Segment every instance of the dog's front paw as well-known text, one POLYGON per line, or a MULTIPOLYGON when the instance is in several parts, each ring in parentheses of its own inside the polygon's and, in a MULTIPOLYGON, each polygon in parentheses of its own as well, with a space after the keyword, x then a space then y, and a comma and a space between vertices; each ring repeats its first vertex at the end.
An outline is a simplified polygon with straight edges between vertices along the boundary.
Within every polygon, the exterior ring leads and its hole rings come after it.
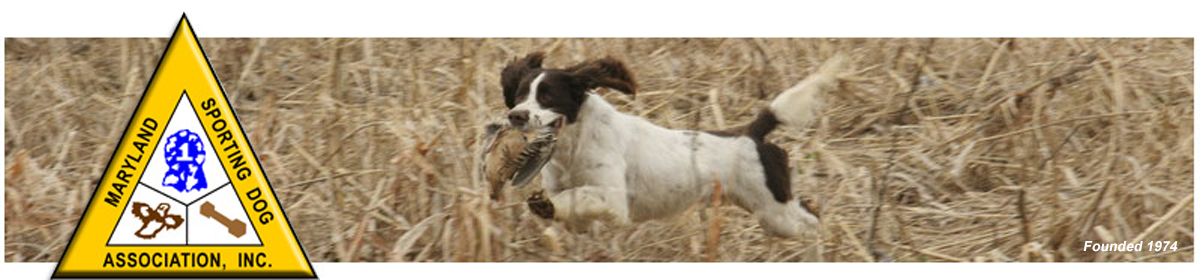
POLYGON ((531 195, 526 202, 531 212, 540 217, 546 219, 553 219, 555 210, 553 203, 544 195, 544 191, 539 190, 531 195))

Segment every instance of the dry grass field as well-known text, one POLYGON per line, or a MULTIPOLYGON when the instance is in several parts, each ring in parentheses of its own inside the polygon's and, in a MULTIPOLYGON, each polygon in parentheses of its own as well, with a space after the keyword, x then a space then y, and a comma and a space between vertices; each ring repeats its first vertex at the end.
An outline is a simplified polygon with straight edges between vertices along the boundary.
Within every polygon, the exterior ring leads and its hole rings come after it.
MULTIPOLYGON (((315 262, 410 261, 740 261, 1061 262, 1194 261, 1193 193, 1194 43, 1192 39, 1017 39, 205 39, 201 40, 310 258, 315 262), (848 54, 855 70, 827 100, 820 120, 806 130, 783 130, 770 137, 790 152, 794 193, 813 201, 823 220, 819 235, 803 241, 766 237, 748 213, 732 206, 699 205, 679 217, 618 228, 603 226, 578 234, 530 215, 522 202, 525 189, 508 189, 505 202, 491 202, 476 168, 482 126, 504 114, 498 78, 504 62, 532 51, 547 51, 547 66, 563 66, 609 54, 626 61, 642 87, 635 99, 605 90, 601 93, 621 110, 672 128, 718 129, 746 122, 774 95, 812 72, 817 64, 838 52, 848 54), (1117 242, 1143 240, 1177 241, 1177 252, 1082 252, 1084 241, 1117 242)), ((167 39, 5 39, 5 260, 10 261, 57 261, 164 48, 167 39)))

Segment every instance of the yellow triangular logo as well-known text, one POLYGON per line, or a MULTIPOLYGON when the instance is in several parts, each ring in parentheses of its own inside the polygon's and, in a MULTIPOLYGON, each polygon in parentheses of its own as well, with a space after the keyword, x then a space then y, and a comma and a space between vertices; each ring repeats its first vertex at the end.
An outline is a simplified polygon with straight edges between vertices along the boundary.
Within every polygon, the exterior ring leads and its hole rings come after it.
POLYGON ((316 277, 223 90, 185 16, 181 20, 90 201, 54 273, 54 277, 316 277))

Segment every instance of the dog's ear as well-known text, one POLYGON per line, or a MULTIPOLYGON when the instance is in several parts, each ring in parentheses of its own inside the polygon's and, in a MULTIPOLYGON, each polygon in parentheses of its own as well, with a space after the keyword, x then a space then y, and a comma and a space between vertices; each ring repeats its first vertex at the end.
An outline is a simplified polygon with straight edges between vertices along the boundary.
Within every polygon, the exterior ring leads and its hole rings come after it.
POLYGON ((581 82, 586 91, 599 87, 605 87, 620 91, 626 94, 635 95, 637 85, 630 72, 621 61, 611 57, 593 60, 585 62, 563 69, 581 82))
POLYGON ((515 59, 509 62, 502 71, 500 80, 503 92, 505 104, 508 108, 514 107, 518 88, 521 81, 525 76, 534 71, 541 68, 545 55, 543 52, 534 52, 520 59, 515 59))

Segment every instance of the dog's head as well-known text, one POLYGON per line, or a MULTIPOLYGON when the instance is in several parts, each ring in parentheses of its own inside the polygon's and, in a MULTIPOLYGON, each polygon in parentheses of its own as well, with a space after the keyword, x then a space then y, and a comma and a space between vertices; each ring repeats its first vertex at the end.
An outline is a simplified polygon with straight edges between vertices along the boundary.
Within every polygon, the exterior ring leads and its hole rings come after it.
POLYGON ((539 52, 509 62, 501 74, 501 84, 503 91, 505 104, 509 109, 509 121, 513 126, 528 129, 549 126, 561 126, 574 123, 589 91, 599 87, 606 87, 631 95, 635 93, 636 85, 631 75, 622 62, 611 57, 587 61, 563 69, 543 68, 542 65, 545 55, 539 52))

